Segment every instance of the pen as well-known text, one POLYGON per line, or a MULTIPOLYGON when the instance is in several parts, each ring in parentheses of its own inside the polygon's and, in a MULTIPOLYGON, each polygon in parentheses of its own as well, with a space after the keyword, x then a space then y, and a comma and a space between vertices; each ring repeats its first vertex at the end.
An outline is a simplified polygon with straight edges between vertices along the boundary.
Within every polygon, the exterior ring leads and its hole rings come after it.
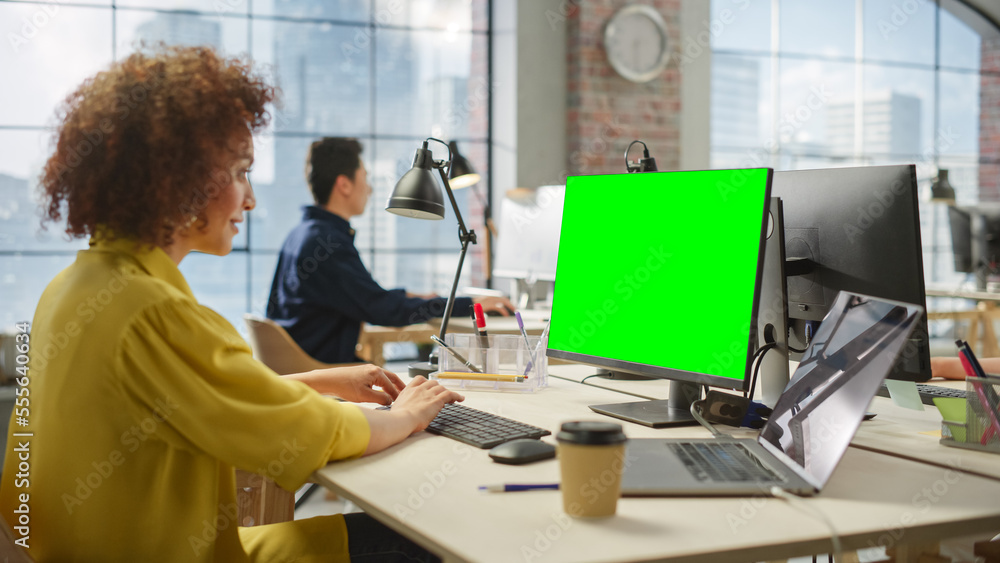
POLYGON ((524 381, 525 377, 515 374, 490 374, 479 372, 475 373, 463 372, 439 372, 433 376, 439 379, 460 379, 464 380, 513 382, 520 383, 524 381))
POLYGON ((551 318, 550 318, 544 329, 534 350, 531 354, 531 356, 524 372, 525 376, 529 373, 534 366, 534 362, 533 359, 537 357, 543 344, 546 340, 551 324, 551 318))
POLYGON ((477 373, 482 373, 482 371, 468 360, 452 348, 446 345, 440 338, 435 335, 431 335, 431 339, 437 343, 445 350, 471 370, 477 373))
POLYGON ((524 325, 522 318, 519 311, 515 311, 515 317, 525 343, 525 349, 529 356, 525 371, 523 376, 528 377, 530 371, 533 366, 534 354, 530 346, 530 343, 524 325))
POLYGON ((559 490, 559 483, 552 483, 550 484, 509 484, 487 485, 478 487, 479 491, 494 492, 514 492, 536 490, 559 490))

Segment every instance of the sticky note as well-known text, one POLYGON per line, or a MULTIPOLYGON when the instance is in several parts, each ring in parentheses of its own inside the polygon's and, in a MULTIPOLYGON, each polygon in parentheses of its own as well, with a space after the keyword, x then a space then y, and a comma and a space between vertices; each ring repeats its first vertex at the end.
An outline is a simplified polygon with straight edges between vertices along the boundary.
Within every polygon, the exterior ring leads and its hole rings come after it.
MULTIPOLYGON (((935 397, 933 400, 942 416, 943 420, 961 424, 965 424, 967 419, 966 410, 967 400, 960 398, 951 398, 935 397)), ((966 428, 957 425, 948 425, 954 439, 959 442, 965 442, 966 438, 966 428)))
POLYGON ((921 400, 915 383, 910 381, 903 381, 887 379, 885 383, 887 387, 891 398, 895 404, 901 407, 916 410, 924 410, 924 406, 921 400))

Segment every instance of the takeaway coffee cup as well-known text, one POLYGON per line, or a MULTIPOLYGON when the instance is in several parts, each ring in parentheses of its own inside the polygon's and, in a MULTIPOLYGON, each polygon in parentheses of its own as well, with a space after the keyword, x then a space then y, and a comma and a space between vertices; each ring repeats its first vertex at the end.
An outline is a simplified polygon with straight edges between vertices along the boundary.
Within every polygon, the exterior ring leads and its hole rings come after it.
POLYGON ((614 515, 621 488, 621 478, 625 464, 625 443, 627 439, 620 424, 608 422, 577 421, 564 423, 556 437, 561 476, 560 489, 562 493, 564 511, 573 517, 602 517, 614 515))

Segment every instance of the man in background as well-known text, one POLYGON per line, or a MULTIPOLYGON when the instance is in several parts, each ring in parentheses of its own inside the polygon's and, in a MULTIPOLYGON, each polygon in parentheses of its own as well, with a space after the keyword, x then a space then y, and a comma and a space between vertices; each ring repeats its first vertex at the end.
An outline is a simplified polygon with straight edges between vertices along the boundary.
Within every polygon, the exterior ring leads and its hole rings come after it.
MULTIPOLYGON (((362 146, 356 139, 327 137, 312 143, 306 163, 306 176, 315 204, 305 207, 302 222, 291 231, 282 247, 265 315, 285 328, 302 349, 319 361, 330 363, 359 362, 355 352, 362 322, 385 326, 404 326, 443 316, 447 299, 433 295, 412 294, 403 289, 385 289, 376 282, 364 265, 354 242, 355 232, 348 223, 352 217, 363 214, 372 189, 367 180, 367 172, 360 158, 362 146)), ((480 302, 486 310, 508 314, 514 307, 505 297, 455 297, 454 313, 463 315, 474 302, 480 302)))

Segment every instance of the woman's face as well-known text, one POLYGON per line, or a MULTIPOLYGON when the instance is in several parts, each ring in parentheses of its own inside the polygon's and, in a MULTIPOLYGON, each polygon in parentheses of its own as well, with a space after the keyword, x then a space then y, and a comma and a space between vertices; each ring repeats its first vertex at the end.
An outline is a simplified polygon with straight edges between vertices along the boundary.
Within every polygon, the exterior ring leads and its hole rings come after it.
POLYGON ((205 191, 210 195, 204 215, 207 222, 203 223, 199 221, 188 230, 187 237, 191 245, 191 249, 214 255, 226 255, 232 250, 232 238, 239 232, 237 224, 243 221, 243 211, 252 210, 255 206, 254 192, 247 177, 254 160, 252 137, 248 133, 235 144, 232 158, 220 172, 214 175, 212 181, 216 183, 205 191), (216 192, 212 198, 211 192, 216 192))

